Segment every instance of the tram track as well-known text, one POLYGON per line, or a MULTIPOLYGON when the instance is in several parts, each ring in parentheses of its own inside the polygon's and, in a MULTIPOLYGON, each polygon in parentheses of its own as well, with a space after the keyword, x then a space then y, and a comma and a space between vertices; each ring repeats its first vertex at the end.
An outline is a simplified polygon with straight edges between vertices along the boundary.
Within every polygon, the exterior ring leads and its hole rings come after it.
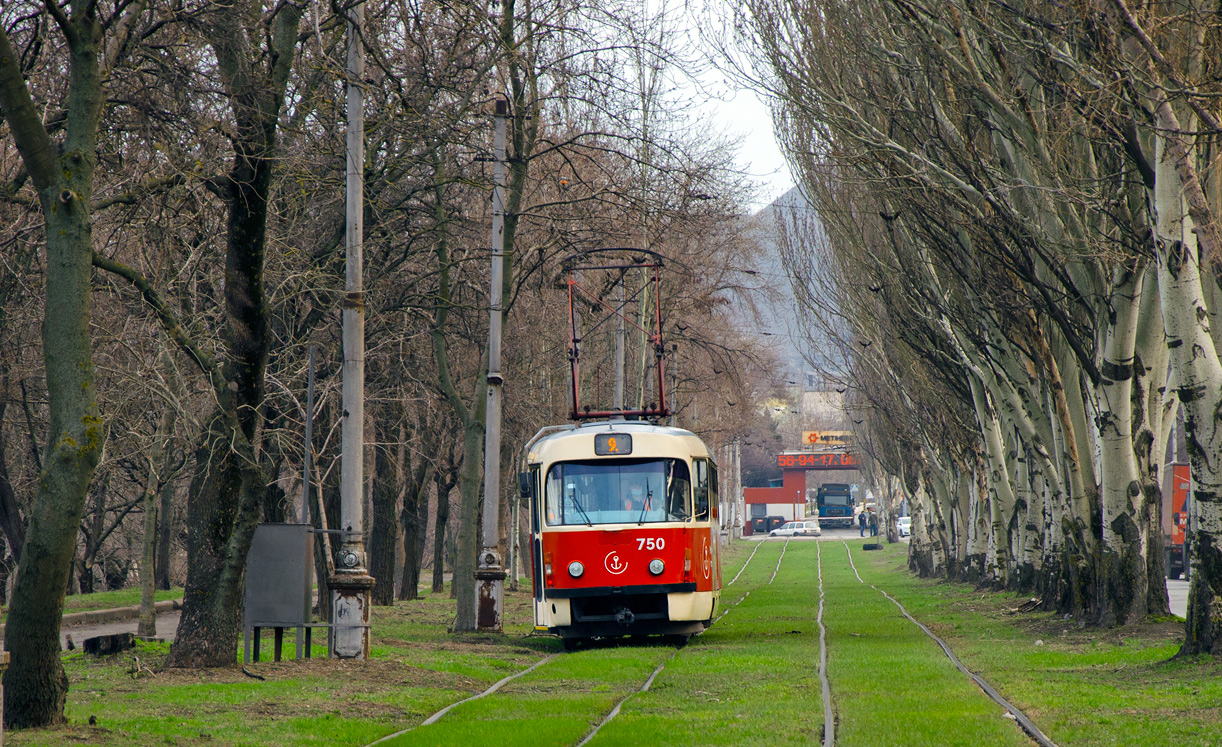
MULTIPOLYGON (((599 731, 619 714, 623 705, 632 698, 642 693, 647 692, 656 678, 663 670, 683 649, 686 645, 686 641, 662 662, 658 666, 638 690, 630 693, 618 702, 608 713, 575 747, 582 747, 592 740, 599 731)), ((726 586, 730 586, 738 579, 754 557, 763 542, 761 541, 756 547, 735 576, 726 586)), ((715 619, 714 623, 718 622, 735 607, 749 596, 751 592, 747 591, 730 605, 715 619)), ((766 585, 772 584, 780 567, 790 540, 788 538, 783 547, 776 566, 766 585)))
POLYGON ((494 693, 506 684, 513 680, 526 675, 560 655, 556 653, 547 656, 521 671, 503 678, 482 692, 459 701, 450 704, 435 713, 419 724, 389 735, 380 738, 370 743, 365 747, 371 747, 391 740, 408 733, 416 728, 431 725, 443 717, 451 710, 459 706, 485 697, 494 693))
MULTIPOLYGON (((490 696, 511 682, 535 671, 565 654, 556 653, 544 657, 522 670, 503 678, 482 692, 449 704, 418 724, 379 738, 364 747, 372 747, 393 741, 421 727, 433 725, 459 706, 490 696)), ((583 747, 596 737, 602 728, 611 723, 620 713, 625 704, 633 697, 649 691, 657 678, 665 669, 686 647, 688 641, 684 640, 672 651, 665 655, 641 685, 616 702, 601 720, 576 743, 573 747, 583 747)), ((789 542, 788 538, 781 550, 777 563, 766 581, 761 578, 757 585, 745 590, 714 619, 715 624, 759 588, 773 584, 781 567, 789 542)), ((764 543, 759 542, 732 580, 723 587, 723 591, 738 581, 764 543)))
POLYGON ((1008 716, 1012 717, 1027 735, 1042 747, 1058 747, 1036 725, 1032 720, 1006 699, 989 683, 980 676, 967 668, 944 641, 930 630, 927 626, 916 620, 897 599, 872 584, 867 584, 860 575, 853 561, 851 549, 845 541, 841 540, 845 547, 850 567, 860 583, 869 586, 897 606, 902 615, 915 625, 936 643, 956 668, 968 677, 991 699, 1003 708, 1008 716))

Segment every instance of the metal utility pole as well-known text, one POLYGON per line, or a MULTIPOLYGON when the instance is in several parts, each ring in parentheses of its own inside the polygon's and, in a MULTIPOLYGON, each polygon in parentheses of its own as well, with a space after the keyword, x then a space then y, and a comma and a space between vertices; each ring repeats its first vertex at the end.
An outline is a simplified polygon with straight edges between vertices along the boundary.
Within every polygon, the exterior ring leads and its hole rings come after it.
POLYGON ((503 587, 506 574, 497 547, 499 536, 499 511, 501 411, 503 377, 501 372, 502 280, 504 269, 504 221, 506 120, 508 116, 507 100, 498 97, 495 103, 494 160, 494 186, 492 200, 490 318, 488 353, 486 428, 481 549, 475 574, 476 586, 476 628, 480 631, 502 632, 503 587))
POLYGON ((365 659, 370 655, 370 600, 374 579, 368 575, 363 537, 364 433, 364 316, 362 275, 364 128, 363 93, 365 63, 362 38, 365 6, 358 4, 350 8, 348 26, 348 75, 346 97, 347 116, 346 217, 346 267, 345 290, 342 303, 342 337, 343 343, 341 453, 341 543, 336 560, 335 573, 330 582, 333 614, 330 652, 333 657, 365 659))

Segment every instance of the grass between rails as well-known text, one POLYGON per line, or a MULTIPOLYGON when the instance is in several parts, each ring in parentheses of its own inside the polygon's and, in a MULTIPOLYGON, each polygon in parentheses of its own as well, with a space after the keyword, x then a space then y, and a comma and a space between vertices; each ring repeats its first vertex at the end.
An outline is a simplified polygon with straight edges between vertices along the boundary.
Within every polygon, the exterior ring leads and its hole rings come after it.
POLYGON ((1054 741, 1061 745, 1138 745, 1215 746, 1222 742, 1222 661, 1207 656, 1172 660, 1183 637, 1182 621, 1154 621, 1134 626, 1102 630, 1083 626, 1050 613, 1012 614, 1021 601, 1012 595, 979 591, 971 586, 915 578, 906 569, 906 545, 893 545, 880 552, 859 552, 860 542, 849 542, 862 577, 896 597, 909 611, 948 643, 967 667, 989 681, 1001 694, 1025 712, 1054 741))
MULTIPOLYGON (((545 747, 576 744, 622 700, 636 692, 658 665, 669 660, 676 649, 652 637, 584 648, 555 659, 526 676, 512 682, 487 698, 458 706, 437 723, 415 729, 389 742, 397 747, 405 745, 436 745, 469 744, 478 739, 508 746, 525 745, 545 747)), ((708 732, 687 712, 682 724, 671 724, 662 731, 630 727, 627 744, 668 744, 676 735, 685 744, 698 743, 708 732)), ((758 584, 759 575, 766 581, 780 551, 780 545, 760 553, 734 589, 758 584), (760 557, 767 555, 767 569, 760 557)), ((748 554, 739 545, 723 557, 724 572, 736 573, 748 554)), ((597 744, 622 743, 605 736, 627 718, 627 708, 592 743, 597 744)), ((667 664, 666 672, 689 653, 691 644, 677 659, 667 664)), ((726 594, 731 603, 738 598, 733 592, 726 594)), ((664 687, 661 677, 654 684, 654 688, 664 687)))
POLYGON ((623 707, 619 716, 602 729, 590 744, 599 747, 619 745, 773 745, 818 743, 822 733, 820 687, 817 670, 819 649, 816 616, 818 601, 814 542, 792 542, 774 582, 768 585, 783 543, 764 544, 736 584, 723 589, 723 605, 730 606, 750 590, 750 594, 704 634, 695 637, 663 670, 648 692, 634 695, 623 707))
MULTIPOLYGON (((826 601, 824 621, 828 631, 830 680, 837 721, 836 744, 851 747, 858 745, 1031 745, 1030 741, 975 684, 955 668, 933 641, 902 615, 897 607, 875 590, 859 582, 850 567, 843 543, 829 542, 823 546, 823 572, 826 601)), ((854 552, 854 561, 870 553, 854 552)), ((850 543, 858 551, 861 541, 850 543)))

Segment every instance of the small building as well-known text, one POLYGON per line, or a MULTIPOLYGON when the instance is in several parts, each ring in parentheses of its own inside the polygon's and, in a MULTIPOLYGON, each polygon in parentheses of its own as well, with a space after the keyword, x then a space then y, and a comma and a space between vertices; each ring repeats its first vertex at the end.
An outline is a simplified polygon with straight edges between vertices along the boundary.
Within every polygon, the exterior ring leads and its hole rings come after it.
POLYGON ((767 516, 780 516, 787 520, 806 519, 806 502, 805 498, 806 484, 805 469, 783 469, 780 484, 765 488, 757 487, 743 487, 744 502, 747 506, 747 520, 767 516))

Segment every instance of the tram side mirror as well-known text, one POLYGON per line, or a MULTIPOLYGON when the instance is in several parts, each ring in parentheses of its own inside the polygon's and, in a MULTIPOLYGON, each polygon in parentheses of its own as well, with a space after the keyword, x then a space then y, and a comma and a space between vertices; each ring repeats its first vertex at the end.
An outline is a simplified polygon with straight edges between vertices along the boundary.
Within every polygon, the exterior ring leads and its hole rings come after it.
POLYGON ((524 471, 519 474, 519 488, 521 497, 526 498, 531 498, 531 482, 529 473, 524 471))

